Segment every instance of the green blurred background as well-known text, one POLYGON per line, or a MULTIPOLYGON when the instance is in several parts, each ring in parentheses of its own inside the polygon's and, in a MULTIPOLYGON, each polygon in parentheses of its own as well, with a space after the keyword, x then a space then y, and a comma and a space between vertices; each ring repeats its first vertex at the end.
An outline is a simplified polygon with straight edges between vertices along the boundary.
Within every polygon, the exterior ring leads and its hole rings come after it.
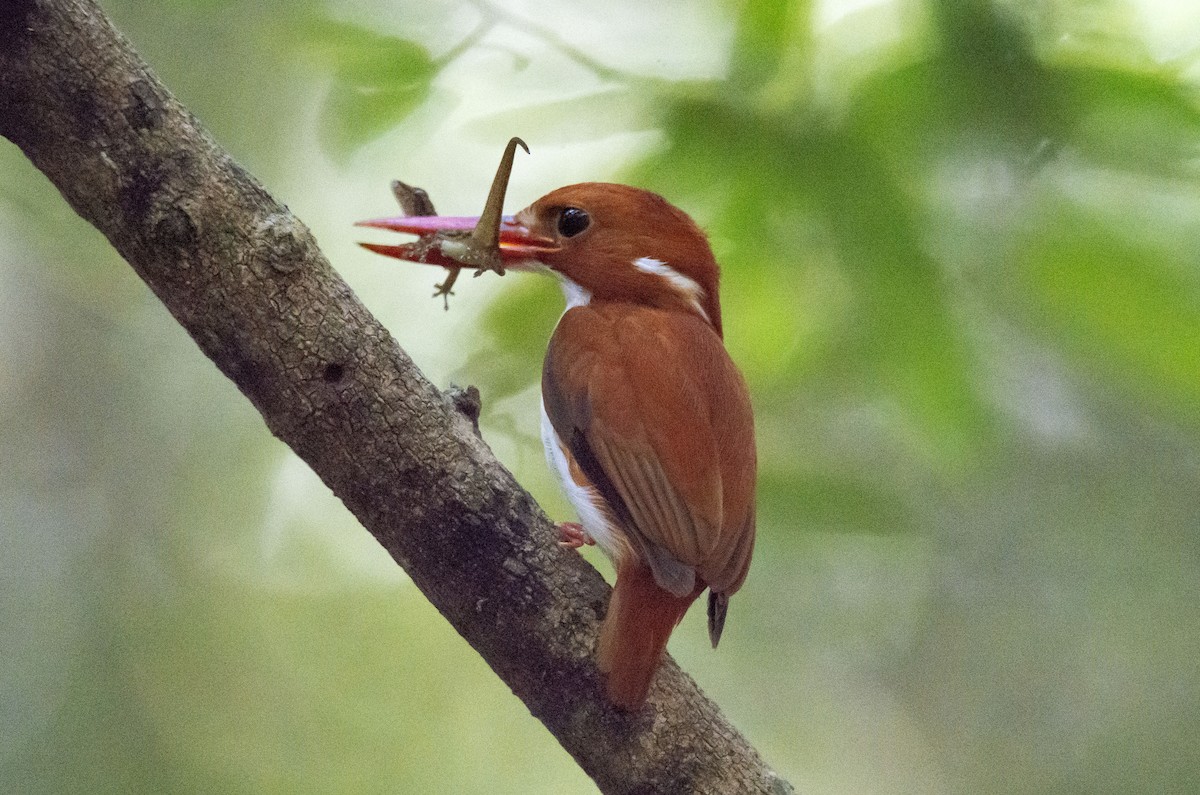
MULTIPOLYGON (((430 293, 441 272, 396 264, 357 249, 353 220, 393 214, 392 177, 427 187, 444 215, 478 212, 504 141, 521 134, 534 152, 516 161, 509 212, 562 184, 593 179, 626 181, 660 191, 698 218, 722 262, 727 342, 754 392, 761 448, 760 540, 750 580, 734 602, 721 651, 708 650, 702 619, 688 617, 670 650, 802 793, 1183 793, 1200 789, 1200 41, 1200 7, 1191 0, 822 0, 818 2, 339 2, 106 0, 105 7, 162 78, 249 170, 311 226, 335 266, 435 382, 480 385, 487 440, 553 516, 570 516, 545 469, 536 430, 538 361, 562 301, 550 279, 463 279, 447 313, 430 293)), ((594 793, 593 785, 320 483, 267 429, 99 235, 79 219, 7 141, 0 155, 0 790, 13 793, 509 793, 594 793)))

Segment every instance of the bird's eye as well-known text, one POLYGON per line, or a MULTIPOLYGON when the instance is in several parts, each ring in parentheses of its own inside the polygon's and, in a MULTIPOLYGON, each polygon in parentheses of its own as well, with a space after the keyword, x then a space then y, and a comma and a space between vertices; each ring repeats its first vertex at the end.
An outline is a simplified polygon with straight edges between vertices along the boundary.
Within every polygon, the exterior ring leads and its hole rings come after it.
POLYGON ((586 211, 575 207, 566 207, 561 212, 558 219, 557 228, 560 234, 568 238, 576 236, 588 228, 590 224, 590 217, 586 211))

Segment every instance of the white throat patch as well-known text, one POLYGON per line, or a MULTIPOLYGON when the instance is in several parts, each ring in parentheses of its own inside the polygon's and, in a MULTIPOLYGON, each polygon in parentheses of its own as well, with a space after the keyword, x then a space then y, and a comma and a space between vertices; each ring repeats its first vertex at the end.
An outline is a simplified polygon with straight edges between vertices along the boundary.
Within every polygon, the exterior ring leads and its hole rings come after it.
POLYGON ((569 279, 559 275, 560 284, 566 300, 566 310, 577 307, 589 305, 592 297, 591 292, 569 279))

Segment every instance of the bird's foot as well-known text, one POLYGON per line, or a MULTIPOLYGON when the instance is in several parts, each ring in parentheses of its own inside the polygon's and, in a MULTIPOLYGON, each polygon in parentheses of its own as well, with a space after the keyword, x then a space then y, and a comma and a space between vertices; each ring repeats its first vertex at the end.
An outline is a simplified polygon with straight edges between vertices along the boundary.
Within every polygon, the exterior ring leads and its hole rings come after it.
POLYGON ((556 525, 556 534, 560 546, 572 549, 578 549, 585 545, 594 545, 595 541, 583 528, 581 524, 574 522, 561 522, 556 525))

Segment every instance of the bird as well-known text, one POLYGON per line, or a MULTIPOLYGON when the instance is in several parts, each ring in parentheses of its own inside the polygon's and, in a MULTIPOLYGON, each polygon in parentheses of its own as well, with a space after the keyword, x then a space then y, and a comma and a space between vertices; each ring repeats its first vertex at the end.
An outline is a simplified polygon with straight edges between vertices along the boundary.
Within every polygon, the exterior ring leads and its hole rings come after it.
MULTIPOLYGON (((704 231, 683 211, 649 190, 619 184, 590 182, 561 187, 499 223, 498 250, 506 269, 549 272, 559 279, 567 303, 548 343, 541 375, 541 434, 548 461, 580 519, 558 525, 561 543, 572 548, 594 542, 613 562, 617 578, 597 640, 596 658, 610 701, 620 710, 635 711, 644 704, 671 634, 693 602, 707 589, 709 637, 714 649, 721 638, 730 599, 746 580, 755 541, 757 461, 752 407, 746 382, 725 348, 719 294, 719 268, 704 231)), ((422 245, 365 247, 391 256, 445 265, 447 260, 429 242, 435 234, 463 235, 478 219, 430 217, 373 220, 362 224, 421 235, 422 245)))

